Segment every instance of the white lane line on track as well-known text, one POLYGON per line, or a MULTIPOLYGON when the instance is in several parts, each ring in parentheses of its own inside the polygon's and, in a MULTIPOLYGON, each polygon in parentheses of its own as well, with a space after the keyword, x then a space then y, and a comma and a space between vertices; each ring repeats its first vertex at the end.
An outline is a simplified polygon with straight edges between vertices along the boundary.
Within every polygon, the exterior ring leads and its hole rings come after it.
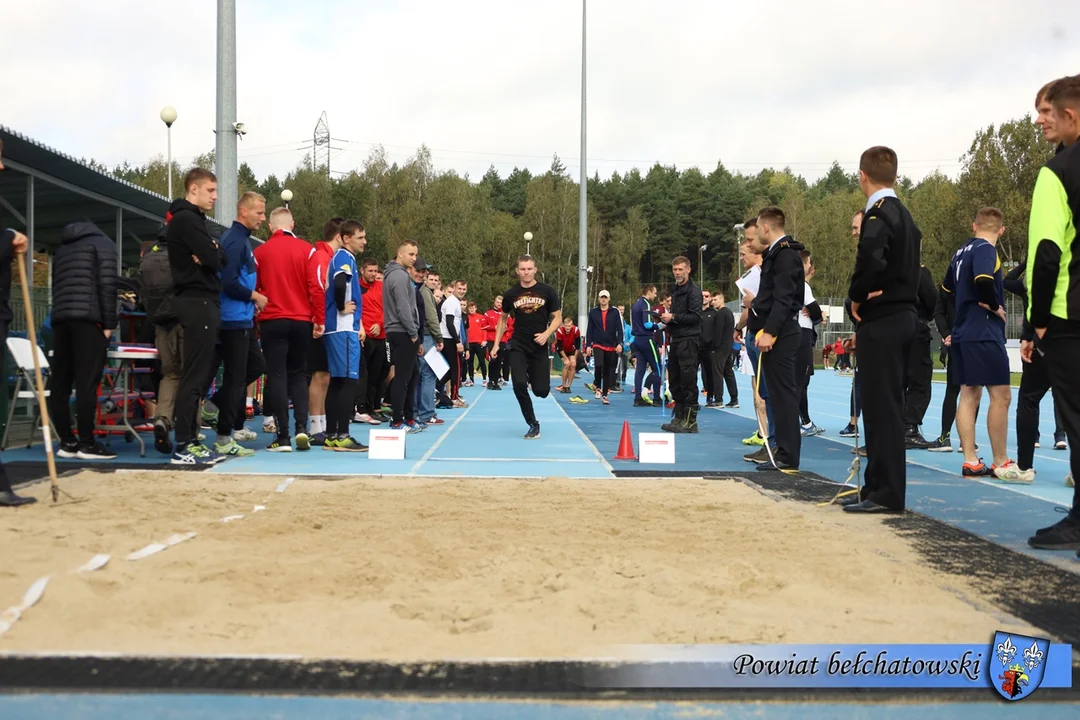
POLYGON ((429 460, 434 453, 465 417, 477 406, 477 405, 488 391, 485 387, 479 394, 473 402, 469 404, 469 407, 451 423, 444 433, 439 437, 431 447, 413 466, 406 475, 415 477, 417 472, 424 463, 429 460))

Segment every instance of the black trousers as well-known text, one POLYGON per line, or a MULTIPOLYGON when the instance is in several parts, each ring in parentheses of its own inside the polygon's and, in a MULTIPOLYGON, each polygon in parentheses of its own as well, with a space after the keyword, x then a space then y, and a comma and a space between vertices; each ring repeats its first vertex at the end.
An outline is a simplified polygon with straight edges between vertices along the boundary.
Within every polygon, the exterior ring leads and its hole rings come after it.
MULTIPOLYGON (((1059 409, 1061 428, 1066 433, 1070 454, 1070 466, 1074 479, 1080 479, 1080 378, 1075 369, 1076 360, 1080 355, 1080 321, 1068 321, 1052 318, 1048 326, 1047 331, 1040 343, 1044 352, 1055 406, 1059 409)), ((1074 491, 1070 515, 1074 520, 1080 520, 1080 483, 1074 491)))
POLYGON ((729 382, 726 377, 731 360, 731 353, 729 348, 719 348, 711 351, 710 356, 711 363, 712 399, 717 402, 722 402, 724 390, 724 386, 726 382, 729 396, 733 398, 737 397, 737 389, 733 390, 735 380, 733 370, 729 382))
POLYGON ((814 330, 800 327, 801 337, 796 359, 796 377, 799 384, 799 411, 802 424, 807 425, 811 424, 808 408, 808 388, 814 369, 814 349, 815 343, 814 330))
MULTIPOLYGON (((536 351, 527 351, 523 348, 512 347, 509 353, 508 362, 511 374, 514 393, 518 401, 524 419, 530 426, 537 423, 529 390, 539 398, 546 398, 550 393, 550 365, 545 346, 538 346, 536 351)), ((502 356, 501 348, 497 358, 502 356)))
POLYGON ((392 410, 392 420, 395 424, 413 420, 416 391, 419 373, 417 361, 419 344, 411 339, 407 333, 391 332, 386 335, 390 351, 391 363, 394 369, 394 377, 388 388, 392 410))
POLYGON ((675 404, 686 407, 699 407, 697 381, 699 357, 699 338, 695 337, 672 339, 670 347, 668 370, 670 391, 675 404))
MULTIPOLYGON (((495 382, 502 377, 503 366, 508 365, 507 358, 509 349, 505 344, 500 347, 500 353, 489 360, 488 369, 488 378, 489 382, 495 382)), ((489 351, 491 346, 489 345, 489 351)))
POLYGON ((1048 360, 1043 356, 1042 346, 1040 342, 1032 355, 1032 363, 1024 363, 1018 396, 1016 412, 1017 462, 1021 469, 1031 469, 1033 464, 1034 446, 1038 439, 1040 415, 1040 404, 1044 396, 1051 388, 1051 384, 1048 360))
POLYGON ((480 343, 471 343, 469 346, 470 352, 470 356, 468 372, 470 381, 474 379, 477 366, 479 367, 482 378, 486 380, 488 376, 488 365, 486 357, 486 347, 481 347, 480 343))
POLYGON ((607 396, 616 385, 619 367, 619 353, 613 350, 602 350, 594 348, 593 353, 597 379, 596 386, 603 396, 607 396))
POLYGON ((702 390, 705 391, 707 399, 712 399, 714 390, 713 374, 711 358, 711 354, 712 350, 701 346, 699 341, 699 355, 698 360, 702 383, 702 390))
MULTIPOLYGON (((862 409, 861 390, 861 383, 859 370, 856 367, 852 379, 853 391, 849 403, 851 416, 857 419, 861 416, 862 409)), ((955 402, 953 409, 955 415, 955 402)))
POLYGON ((921 320, 917 322, 916 333, 908 359, 905 380, 905 389, 903 419, 905 426, 918 428, 921 424, 931 400, 933 369, 931 350, 931 331, 927 324, 921 320))
POLYGON ((91 321, 59 321, 54 324, 54 350, 50 368, 50 396, 47 402, 48 410, 54 426, 62 441, 74 441, 69 403, 73 387, 76 395, 76 413, 79 443, 89 446, 95 443, 94 430, 96 419, 98 389, 103 373, 109 341, 105 336, 101 327, 91 321))
POLYGON ((776 450, 773 454, 777 462, 798 467, 801 453, 801 434, 799 422, 799 402, 801 379, 797 377, 796 362, 802 335, 797 321, 792 317, 781 329, 771 350, 761 353, 761 365, 768 392, 768 401, 772 407, 776 450))
POLYGON ((859 369, 865 389, 863 407, 865 443, 867 459, 862 497, 883 506, 898 510, 904 509, 906 500, 906 464, 903 414, 906 367, 915 338, 917 318, 913 309, 861 323, 857 330, 857 351, 859 355, 859 369))
POLYGON ((266 386, 264 392, 264 409, 275 417, 279 442, 289 441, 289 399, 293 405, 294 422, 297 434, 307 433, 309 400, 307 368, 309 348, 312 341, 312 323, 290 319, 277 319, 261 322, 259 327, 267 370, 266 386))
MULTIPOLYGON (((740 353, 730 349, 726 352, 726 359, 722 376, 727 387, 728 394, 731 402, 738 403, 738 388, 735 373, 735 362, 740 353)), ((722 399, 718 394, 717 399, 722 399)))
POLYGON ((447 362, 449 369, 445 381, 450 382, 447 391, 450 399, 455 400, 459 398, 459 392, 461 380, 461 355, 457 351, 456 343, 451 340, 445 340, 443 346, 442 355, 447 362))
MULTIPOLYGON (((246 388, 266 372, 266 365, 259 342, 254 329, 221 329, 219 336, 219 343, 217 353, 220 363, 224 365, 224 370, 221 386, 211 400, 219 410, 219 416, 217 430, 218 435, 227 435, 244 427, 246 404, 246 388)), ((218 362, 215 362, 215 375, 218 362)))
POLYGON ((327 428, 326 433, 328 437, 349 437, 349 430, 356 391, 357 380, 345 377, 331 377, 329 384, 326 402, 327 422, 327 428))
POLYGON ((381 408, 383 383, 391 365, 388 359, 387 341, 383 339, 374 339, 369 337, 364 341, 361 351, 361 364, 358 382, 356 383, 355 402, 356 411, 362 414, 376 412, 381 408))
POLYGON ((218 299, 186 298, 176 297, 173 301, 174 309, 183 330, 181 345, 181 370, 176 399, 175 416, 175 439, 178 450, 185 447, 190 443, 197 441, 200 424, 199 415, 201 402, 208 388, 207 380, 213 364, 220 326, 220 307, 218 299))

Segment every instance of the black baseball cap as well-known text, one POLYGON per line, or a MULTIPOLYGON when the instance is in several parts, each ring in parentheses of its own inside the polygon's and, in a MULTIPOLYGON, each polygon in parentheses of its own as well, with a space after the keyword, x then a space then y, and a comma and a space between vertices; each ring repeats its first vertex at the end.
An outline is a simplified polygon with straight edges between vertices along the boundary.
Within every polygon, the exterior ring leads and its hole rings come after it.
POLYGON ((435 269, 430 265, 422 258, 418 257, 414 264, 414 268, 418 271, 429 271, 435 269))

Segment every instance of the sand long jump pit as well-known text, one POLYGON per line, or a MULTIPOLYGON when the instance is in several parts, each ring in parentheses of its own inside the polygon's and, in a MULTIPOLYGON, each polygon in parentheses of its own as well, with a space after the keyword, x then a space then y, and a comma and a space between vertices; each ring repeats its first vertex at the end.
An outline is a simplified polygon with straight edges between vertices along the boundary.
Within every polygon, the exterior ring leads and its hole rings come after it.
POLYGON ((0 638, 1 652, 125 653, 159 655, 276 654, 405 662, 446 659, 611 657, 611 647, 626 644, 753 643, 970 643, 1006 630, 1039 636, 1035 629, 979 603, 974 587, 928 567, 914 548, 878 517, 849 517, 838 510, 769 497, 739 480, 565 480, 299 479, 283 488, 282 478, 163 472, 83 473, 60 480, 63 488, 88 502, 50 508, 47 483, 29 488, 39 504, 0 515, 0 610, 18 604, 35 581, 49 576, 44 593, 0 638), (127 557, 152 543, 194 532, 194 537, 137 560, 127 557), (100 570, 76 572, 98 553, 112 557, 100 570))

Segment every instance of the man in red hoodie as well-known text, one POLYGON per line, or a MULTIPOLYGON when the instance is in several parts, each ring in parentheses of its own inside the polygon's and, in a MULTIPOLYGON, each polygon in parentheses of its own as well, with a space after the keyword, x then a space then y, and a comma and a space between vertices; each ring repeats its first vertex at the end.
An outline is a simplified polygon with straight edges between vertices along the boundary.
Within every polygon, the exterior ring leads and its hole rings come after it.
MULTIPOLYGON (((326 436, 326 398, 330 380, 329 366, 326 349, 322 339, 316 339, 310 343, 307 364, 307 369, 311 379, 308 388, 309 429, 311 445, 322 446, 326 436)), ((328 221, 323 227, 323 241, 316 242, 310 262, 314 265, 313 272, 324 294, 326 290, 327 272, 332 257, 343 245, 341 234, 341 228, 344 218, 335 217, 328 221)))
POLYGON ((381 424, 385 419, 378 412, 382 405, 382 387, 390 367, 384 322, 383 297, 383 283, 378 278, 380 267, 376 259, 370 257, 363 260, 361 268, 362 313, 361 322, 366 335, 362 350, 362 358, 356 400, 356 420, 375 425, 381 424))
POLYGON ((258 317, 260 334, 267 367, 267 377, 264 406, 274 416, 277 428, 277 438, 267 449, 273 452, 292 452, 289 430, 289 399, 293 402, 297 450, 310 450, 310 440, 307 433, 308 395, 306 368, 312 339, 321 337, 324 328, 325 306, 325 293, 318 277, 318 263, 314 260, 315 250, 310 244, 293 234, 294 221, 289 209, 279 207, 270 214, 271 237, 254 251, 257 268, 257 290, 268 298, 268 303, 258 317))

